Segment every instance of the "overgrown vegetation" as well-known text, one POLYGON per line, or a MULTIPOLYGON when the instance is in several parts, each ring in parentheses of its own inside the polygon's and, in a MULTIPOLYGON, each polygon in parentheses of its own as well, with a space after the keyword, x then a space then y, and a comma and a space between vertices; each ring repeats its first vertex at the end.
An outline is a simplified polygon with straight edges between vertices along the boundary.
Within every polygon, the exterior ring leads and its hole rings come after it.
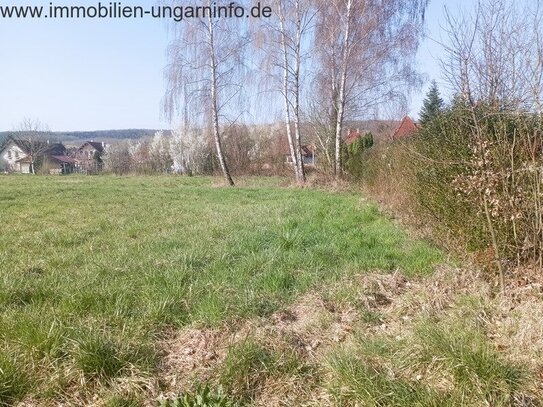
POLYGON ((417 195, 429 211, 455 232, 466 237, 469 247, 479 251, 489 247, 495 250, 495 260, 512 262, 517 265, 533 262, 541 266, 543 241, 542 237, 540 184, 541 180, 541 131, 543 123, 537 116, 513 114, 482 106, 473 111, 460 107, 454 108, 422 130, 415 147, 422 157, 418 161, 421 166, 417 174, 417 195))
POLYGON ((477 274, 448 268, 435 274, 430 273, 443 258, 438 250, 424 242, 411 239, 355 193, 277 187, 281 179, 249 179, 238 189, 217 188, 212 178, 184 177, 38 177, 4 176, 0 206, 3 220, 13 226, 2 237, 0 308, 0 405, 11 406, 22 400, 29 405, 49 406, 59 402, 83 405, 98 402, 106 406, 141 406, 148 402, 166 406, 256 406, 269 405, 376 406, 537 405, 541 390, 536 385, 543 348, 540 332, 540 293, 518 289, 511 297, 490 298, 492 288, 477 274))
POLYGON ((541 181, 542 177, 541 134, 543 123, 536 115, 511 113, 488 106, 468 107, 458 102, 430 121, 412 139, 399 141, 370 153, 366 161, 366 182, 378 194, 389 197, 388 202, 395 202, 400 210, 430 220, 437 232, 447 236, 449 240, 475 254, 480 263, 491 270, 502 271, 525 265, 542 265, 543 243, 541 216, 541 181))
POLYGON ((344 166, 344 171, 350 176, 358 179, 362 176, 365 169, 364 163, 367 150, 371 148, 374 144, 373 133, 368 132, 351 143, 342 145, 342 152, 343 156, 341 160, 344 166))
MULTIPOLYGON (((537 379, 540 366, 538 356, 543 350, 543 342, 530 340, 529 336, 539 330, 518 313, 516 317, 504 314, 521 295, 525 301, 531 301, 531 294, 517 292, 514 297, 493 300, 488 297, 490 287, 471 272, 446 269, 434 275, 418 279, 407 279, 399 273, 391 275, 368 274, 349 277, 302 298, 292 305, 268 318, 249 321, 233 331, 226 329, 219 335, 221 339, 210 348, 202 348, 201 353, 226 346, 226 350, 213 365, 195 370, 195 377, 205 377, 207 386, 222 389, 225 400, 239 406, 251 405, 387 406, 538 406, 541 394, 537 379), (366 319, 368 311, 379 315, 378 319, 366 319)), ((201 394, 201 387, 195 386, 191 398, 201 394)), ((171 371, 183 376, 174 362, 171 371)))

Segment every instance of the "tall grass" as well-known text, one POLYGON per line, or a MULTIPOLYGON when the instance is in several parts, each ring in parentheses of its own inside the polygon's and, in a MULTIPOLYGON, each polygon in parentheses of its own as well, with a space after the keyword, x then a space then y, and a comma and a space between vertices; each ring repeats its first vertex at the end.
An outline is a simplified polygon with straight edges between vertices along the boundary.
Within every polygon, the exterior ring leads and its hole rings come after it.
POLYGON ((152 375, 157 362, 156 339, 168 328, 197 323, 214 326, 256 316, 265 316, 284 306, 303 293, 348 275, 378 269, 387 272, 399 269, 408 274, 427 274, 441 258, 439 251, 427 243, 413 240, 377 212, 376 206, 363 203, 356 194, 278 188, 271 180, 256 180, 256 186, 233 189, 213 187, 213 178, 153 177, 40 177, 2 176, 0 180, 0 219, 6 230, 0 236, 0 357, 0 394, 5 404, 29 395, 50 399, 68 398, 76 387, 82 397, 121 380, 152 375))
POLYGON ((339 405, 392 406, 440 406, 479 405, 506 406, 514 405, 514 401, 526 379, 526 373, 521 367, 503 359, 484 335, 467 319, 436 321, 428 319, 421 321, 414 333, 398 341, 391 339, 380 341, 363 337, 354 349, 337 350, 330 356, 329 367, 331 374, 330 388, 339 405))

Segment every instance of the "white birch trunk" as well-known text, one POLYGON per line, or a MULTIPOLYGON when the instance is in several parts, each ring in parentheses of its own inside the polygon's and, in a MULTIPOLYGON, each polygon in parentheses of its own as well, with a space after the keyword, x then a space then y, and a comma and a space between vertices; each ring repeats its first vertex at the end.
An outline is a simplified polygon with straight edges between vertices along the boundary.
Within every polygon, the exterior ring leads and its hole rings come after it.
POLYGON ((283 10, 282 9, 281 2, 279 2, 279 13, 280 29, 281 43, 283 55, 283 95, 285 107, 285 121, 287 137, 289 146, 289 150, 296 178, 298 181, 300 177, 298 159, 295 146, 292 135, 291 126, 291 121, 289 95, 289 63, 287 41, 285 27, 283 10))
POLYGON ((337 108, 336 128, 335 137, 335 174, 336 178, 340 177, 342 172, 341 151, 341 137, 343 129, 344 111, 346 103, 346 83, 350 49, 350 43, 349 39, 351 30, 352 0, 348 0, 346 6, 345 24, 343 37, 343 51, 341 65, 339 89, 337 108))
POLYGON ((301 150, 300 114, 300 81, 301 51, 301 24, 300 7, 299 0, 296 0, 296 8, 297 28, 295 50, 294 85, 294 104, 295 146, 295 150, 297 158, 297 164, 298 182, 305 183, 305 173, 301 150))
POLYGON ((217 64, 214 37, 214 30, 212 17, 208 16, 208 34, 209 32, 208 42, 210 57, 211 92, 212 114, 212 123, 213 135, 219 161, 225 179, 229 186, 234 186, 234 183, 228 169, 222 149, 218 115, 218 95, 217 72, 217 64))

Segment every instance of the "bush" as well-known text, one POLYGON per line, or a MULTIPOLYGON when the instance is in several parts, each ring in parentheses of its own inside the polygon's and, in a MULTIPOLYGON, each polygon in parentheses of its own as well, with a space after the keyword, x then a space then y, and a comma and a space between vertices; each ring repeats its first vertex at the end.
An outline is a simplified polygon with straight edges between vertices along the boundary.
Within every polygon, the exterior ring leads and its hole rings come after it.
POLYGON ((368 132, 364 136, 359 138, 350 144, 344 144, 342 148, 342 161, 344 165, 344 171, 349 175, 357 179, 361 178, 364 172, 364 163, 367 150, 373 146, 374 142, 372 133, 368 132))
POLYGON ((424 127, 415 140, 415 148, 420 157, 417 161, 416 195, 420 204, 454 231, 465 237, 469 248, 479 250, 492 247, 496 259, 518 263, 541 262, 543 243, 541 209, 541 185, 543 165, 541 132, 543 121, 535 115, 504 112, 488 106, 479 106, 472 110, 459 104, 424 127))
POLYGON ((427 123, 412 138, 396 141, 370 150, 363 161, 362 178, 371 191, 403 211, 414 214, 419 221, 433 224, 435 230, 446 232, 437 235, 455 237, 455 241, 472 252, 487 266, 503 271, 508 267, 532 264, 543 265, 543 229, 541 181, 543 177, 543 142, 541 138, 543 120, 536 115, 507 112, 492 106, 481 105, 471 108, 455 102, 451 107, 427 123))

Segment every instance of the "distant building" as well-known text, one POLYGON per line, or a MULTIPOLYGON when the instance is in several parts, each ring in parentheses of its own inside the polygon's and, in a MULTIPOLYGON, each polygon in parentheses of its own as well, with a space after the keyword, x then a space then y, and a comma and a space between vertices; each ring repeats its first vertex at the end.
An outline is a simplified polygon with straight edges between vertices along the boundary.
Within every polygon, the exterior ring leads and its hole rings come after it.
POLYGON ((409 116, 405 116, 395 130, 392 135, 393 140, 404 138, 409 136, 413 134, 418 130, 417 126, 409 116))
POLYGON ((361 134, 359 129, 349 129, 343 141, 345 145, 349 145, 355 142, 361 138, 361 134))
POLYGON ((11 138, 7 138, 9 139, 5 142, 0 151, 0 156, 7 167, 7 171, 21 172, 21 168, 19 160, 27 156, 25 149, 22 143, 18 140, 11 138))
POLYGON ((75 160, 67 155, 65 146, 61 143, 51 143, 47 140, 35 139, 26 140, 9 137, 8 139, 0 149, 0 156, 7 166, 7 170, 11 172, 32 173, 32 166, 34 166, 34 172, 46 172, 52 174, 65 174, 73 172, 74 168, 75 160))
MULTIPOLYGON (((316 165, 316 148, 312 145, 302 145, 301 148, 302 162, 303 160, 304 165, 316 165)), ((287 137, 283 137, 280 141, 280 151, 284 158, 284 162, 288 164, 293 164, 287 137)))
POLYGON ((76 171, 82 173, 97 173, 103 169, 103 155, 106 149, 106 144, 103 142, 87 141, 75 151, 75 159, 76 171))

